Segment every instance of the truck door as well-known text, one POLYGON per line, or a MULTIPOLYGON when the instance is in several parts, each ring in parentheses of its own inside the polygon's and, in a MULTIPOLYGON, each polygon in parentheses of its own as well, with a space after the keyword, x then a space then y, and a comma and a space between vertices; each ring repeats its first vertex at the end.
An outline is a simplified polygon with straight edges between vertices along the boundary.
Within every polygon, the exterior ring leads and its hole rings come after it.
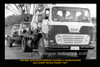
POLYGON ((48 33, 49 27, 48 29, 48 24, 50 12, 50 9, 45 9, 45 11, 43 19, 42 28, 42 32, 47 33, 48 33))
POLYGON ((37 16, 36 13, 33 17, 32 21, 30 25, 31 25, 31 30, 34 31, 37 29, 37 16))
POLYGON ((37 22, 38 26, 38 30, 40 31, 42 27, 42 25, 43 15, 42 14, 38 14, 38 24, 37 22))

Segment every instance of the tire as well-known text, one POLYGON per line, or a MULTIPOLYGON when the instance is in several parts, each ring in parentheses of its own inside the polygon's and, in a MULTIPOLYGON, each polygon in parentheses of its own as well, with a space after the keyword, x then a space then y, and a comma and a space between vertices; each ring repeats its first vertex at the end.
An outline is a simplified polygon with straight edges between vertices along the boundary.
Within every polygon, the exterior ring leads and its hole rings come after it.
POLYGON ((27 44, 27 38, 24 38, 23 36, 22 41, 22 51, 25 52, 32 52, 32 48, 30 48, 27 44))
POLYGON ((38 44, 38 51, 39 49, 38 54, 40 59, 46 59, 47 57, 46 53, 45 55, 44 43, 43 38, 40 38, 38 44))
POLYGON ((9 36, 7 39, 7 43, 8 47, 12 47, 13 41, 9 36))
POLYGON ((88 51, 89 50, 81 50, 83 51, 78 51, 77 54, 78 58, 81 59, 86 59, 88 51))

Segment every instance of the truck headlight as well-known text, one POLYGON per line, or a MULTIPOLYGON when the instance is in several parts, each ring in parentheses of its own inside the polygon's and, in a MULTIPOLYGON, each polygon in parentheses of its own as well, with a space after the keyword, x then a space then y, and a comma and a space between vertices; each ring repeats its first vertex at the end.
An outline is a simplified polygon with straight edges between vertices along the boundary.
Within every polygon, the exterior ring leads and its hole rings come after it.
POLYGON ((85 39, 84 43, 87 44, 89 44, 90 38, 90 36, 86 36, 85 39))
POLYGON ((57 35, 56 38, 57 43, 62 43, 62 39, 60 35, 57 35))

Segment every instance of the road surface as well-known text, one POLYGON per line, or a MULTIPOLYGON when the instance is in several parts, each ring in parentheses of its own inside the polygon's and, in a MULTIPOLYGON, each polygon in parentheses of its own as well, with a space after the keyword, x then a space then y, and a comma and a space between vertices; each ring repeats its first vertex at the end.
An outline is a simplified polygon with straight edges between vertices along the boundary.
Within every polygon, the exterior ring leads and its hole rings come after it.
MULTIPOLYGON (((5 39, 5 59, 11 59, 12 60, 12 59, 40 59, 37 52, 27 52, 26 54, 25 52, 22 52, 22 50, 21 50, 21 46, 17 44, 13 44, 13 47, 11 47, 11 48, 7 47, 7 44, 5 39)), ((69 57, 69 56, 55 56, 55 55, 54 56, 49 56, 48 58, 50 59, 69 59, 69 58, 76 58, 76 55, 74 57, 73 56, 69 57)), ((88 56, 87 56, 87 59, 95 59, 96 58, 96 55, 94 53, 96 53, 95 51, 89 51, 88 56), (93 52, 94 52, 94 53, 93 52)))
POLYGON ((34 52, 30 53, 25 53, 21 51, 21 47, 15 44, 13 44, 13 47, 9 48, 9 46, 8 48, 6 44, 5 47, 5 59, 38 59, 38 53, 34 52))
MULTIPOLYGON (((9 48, 9 46, 8 48, 6 43, 5 48, 5 59, 40 59, 37 52, 25 52, 27 53, 23 52, 22 53, 21 46, 18 46, 18 44, 13 44, 13 47, 9 48)), ((75 58, 77 57, 72 57, 62 56, 58 57, 60 56, 54 56, 56 55, 52 56, 49 56, 48 59, 60 59, 58 58, 63 59, 68 58, 66 59, 71 58, 75 58)))

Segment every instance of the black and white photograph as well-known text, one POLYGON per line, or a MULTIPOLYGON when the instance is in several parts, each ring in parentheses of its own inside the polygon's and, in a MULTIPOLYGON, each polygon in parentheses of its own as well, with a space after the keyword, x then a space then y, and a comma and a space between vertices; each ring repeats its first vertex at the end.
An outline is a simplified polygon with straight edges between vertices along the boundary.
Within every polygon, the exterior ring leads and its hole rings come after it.
POLYGON ((94 3, 85 4, 85 3, 80 4, 76 3, 75 4, 67 3, 57 4, 59 3, 52 4, 48 4, 36 3, 38 4, 32 3, 5 3, 5 60, 9 60, 32 59, 74 59, 91 60, 95 60, 97 59, 97 55, 96 40, 97 42, 96 33, 96 26, 97 28, 96 22, 97 24, 96 17, 97 19, 96 12, 97 8, 96 10, 97 5, 94 3))

